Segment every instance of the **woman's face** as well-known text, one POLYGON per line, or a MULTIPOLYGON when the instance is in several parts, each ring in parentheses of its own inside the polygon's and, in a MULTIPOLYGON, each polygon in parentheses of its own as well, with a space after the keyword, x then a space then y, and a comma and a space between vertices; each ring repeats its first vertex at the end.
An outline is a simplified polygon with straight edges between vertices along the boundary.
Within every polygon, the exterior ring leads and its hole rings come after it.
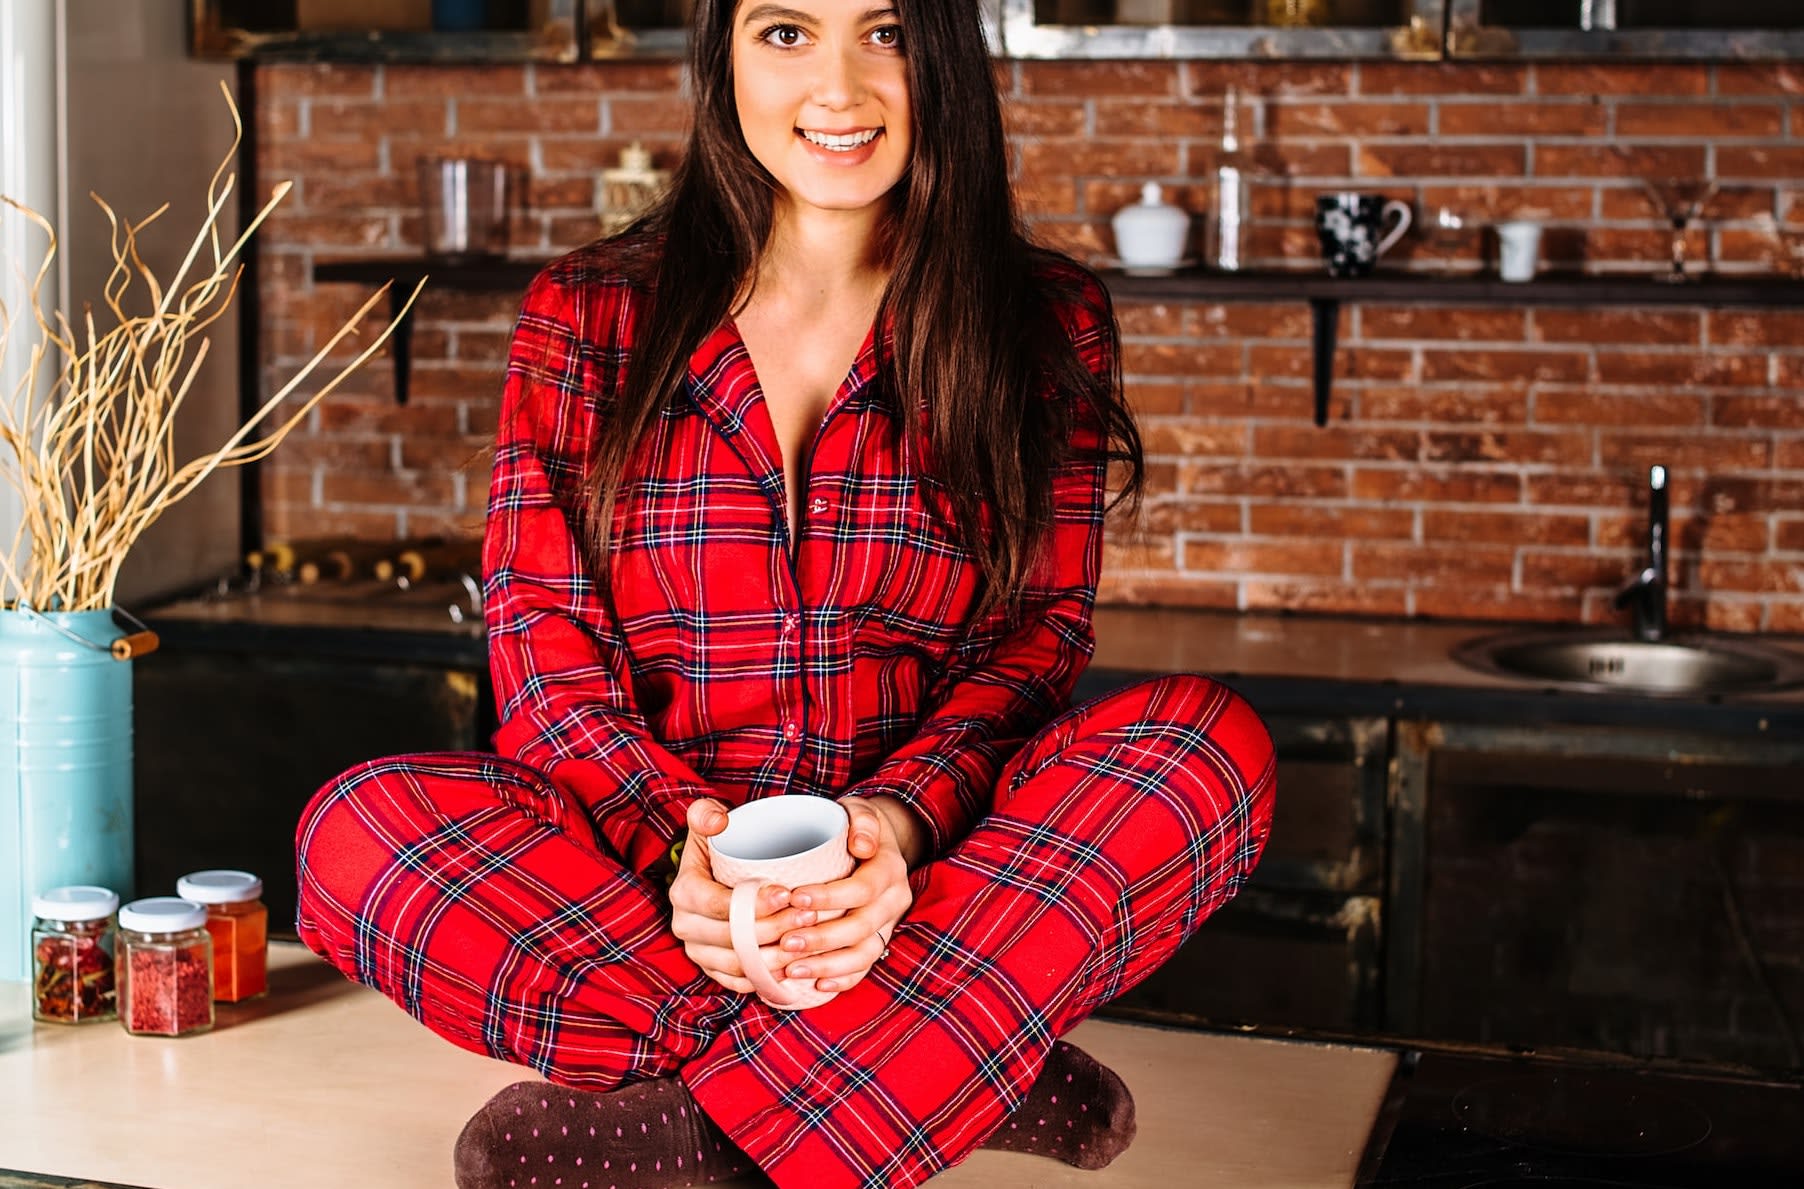
POLYGON ((911 114, 901 30, 892 0, 740 0, 733 22, 732 59, 736 106, 741 129, 752 154, 780 184, 779 204, 798 210, 861 211, 882 200, 904 175, 911 154, 911 114))

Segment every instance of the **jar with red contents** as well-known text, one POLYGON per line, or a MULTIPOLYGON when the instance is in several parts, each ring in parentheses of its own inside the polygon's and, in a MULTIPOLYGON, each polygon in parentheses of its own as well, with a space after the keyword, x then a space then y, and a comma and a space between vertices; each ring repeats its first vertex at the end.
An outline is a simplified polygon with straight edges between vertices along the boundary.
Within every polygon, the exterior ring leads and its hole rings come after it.
POLYGON ((119 911, 119 939, 117 971, 119 1017, 128 1032, 135 1035, 182 1036, 207 1031, 213 1026, 212 945, 206 926, 207 910, 203 905, 174 897, 155 897, 132 902, 119 911))
POLYGON ((263 885, 259 878, 247 872, 230 870, 209 870, 188 874, 177 881, 177 896, 206 906, 207 928, 213 943, 214 974, 213 995, 218 1002, 236 1002, 262 996, 267 992, 267 909, 260 900, 263 885))
POLYGON ((52 889, 33 897, 33 1018, 45 1022, 76 1024, 115 1018, 116 1010, 115 993, 115 944, 112 917, 120 902, 116 894, 105 887, 78 885, 52 889))

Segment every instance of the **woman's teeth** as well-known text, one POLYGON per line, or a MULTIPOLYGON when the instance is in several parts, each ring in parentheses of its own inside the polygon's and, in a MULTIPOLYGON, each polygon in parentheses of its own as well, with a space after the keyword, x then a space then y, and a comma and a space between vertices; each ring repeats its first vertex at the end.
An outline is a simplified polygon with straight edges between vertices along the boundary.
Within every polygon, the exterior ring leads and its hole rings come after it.
POLYGON ((870 129, 864 131, 842 135, 829 134, 806 130, 802 130, 802 135, 810 142, 833 151, 846 152, 868 143, 878 134, 879 129, 870 129))

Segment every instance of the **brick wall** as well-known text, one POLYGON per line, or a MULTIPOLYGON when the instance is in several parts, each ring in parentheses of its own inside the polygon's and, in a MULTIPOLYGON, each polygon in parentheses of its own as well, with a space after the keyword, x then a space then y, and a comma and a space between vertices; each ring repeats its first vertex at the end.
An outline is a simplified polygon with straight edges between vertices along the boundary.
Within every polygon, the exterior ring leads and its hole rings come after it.
MULTIPOLYGON (((1128 384, 1147 442, 1152 486, 1142 533, 1113 533, 1106 600, 1233 608, 1587 622, 1609 620, 1612 589, 1638 562, 1645 467, 1659 461, 1673 469, 1675 620, 1738 631, 1804 632, 1804 313, 1740 310, 1354 304, 1345 308, 1331 425, 1311 425, 1309 318, 1303 303, 1134 303, 1120 306, 1128 384)), ((1723 188, 1690 251, 1726 272, 1767 272, 1776 252, 1775 222, 1804 234, 1804 66, 1757 65, 1456 65, 1379 63, 1001 63, 1023 206, 1042 238, 1101 264, 1112 247, 1107 217, 1154 178, 1191 209, 1204 208, 1225 86, 1239 85, 1260 164, 1249 237, 1256 267, 1316 262, 1310 204, 1320 190, 1359 188, 1461 213, 1471 230, 1435 243, 1412 231, 1386 265, 1433 271, 1487 268, 1487 222, 1520 216, 1546 220, 1550 266, 1596 272, 1651 272, 1664 266, 1668 233, 1636 180, 1645 175, 1710 174, 1723 188)), ((516 248, 546 254, 581 243, 593 233, 594 172, 637 136, 667 165, 680 146, 685 119, 675 66, 613 62, 588 67, 263 67, 258 76, 262 183, 292 176, 298 188, 263 235, 266 383, 285 377, 364 296, 355 286, 311 284, 313 260, 415 250, 412 163, 420 153, 456 149, 502 155, 530 172, 528 206, 515 223, 516 248)), ((266 529, 274 535, 479 532, 502 352, 518 294, 428 293, 419 311, 412 403, 395 407, 386 367, 370 367, 265 465, 266 529)))

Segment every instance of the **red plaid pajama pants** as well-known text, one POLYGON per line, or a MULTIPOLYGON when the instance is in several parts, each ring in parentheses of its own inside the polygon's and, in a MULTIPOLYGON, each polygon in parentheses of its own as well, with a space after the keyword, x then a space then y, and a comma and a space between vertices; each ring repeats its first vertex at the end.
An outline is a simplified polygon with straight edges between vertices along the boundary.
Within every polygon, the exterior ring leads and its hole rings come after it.
POLYGON ((664 891, 623 868, 578 806, 544 776, 514 761, 478 753, 420 754, 367 763, 325 787, 308 808, 298 829, 299 932, 309 946, 349 976, 381 991, 439 1034, 463 1047, 530 1066, 558 1084, 601 1090, 646 1077, 680 1075, 709 1115, 780 1187, 912 1187, 975 1150, 1027 1093, 1054 1039, 1157 967, 1247 879, 1269 831, 1273 784, 1272 748, 1262 723, 1242 700, 1206 677, 1170 676, 1138 683, 1071 709, 1030 739, 1002 770, 991 813, 951 853, 914 873, 915 904, 889 944, 891 953, 858 985, 822 1007, 788 1014, 720 988, 691 964, 670 931, 664 891))

